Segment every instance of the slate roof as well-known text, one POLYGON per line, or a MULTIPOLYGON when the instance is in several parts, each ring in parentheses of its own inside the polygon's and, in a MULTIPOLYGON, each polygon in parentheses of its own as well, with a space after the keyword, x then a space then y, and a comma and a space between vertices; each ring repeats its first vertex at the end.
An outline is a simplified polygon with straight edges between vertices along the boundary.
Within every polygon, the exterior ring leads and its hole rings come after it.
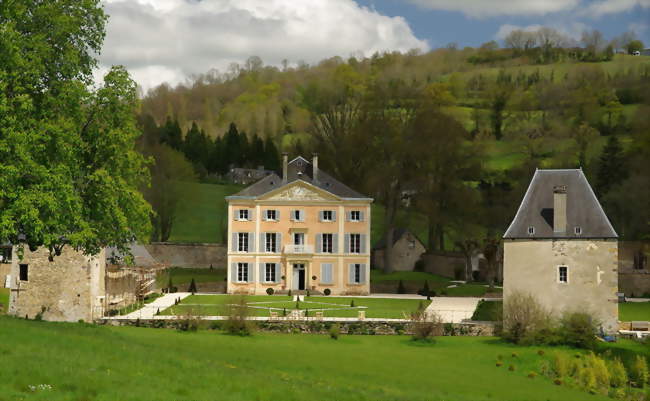
POLYGON ((535 238, 539 239, 558 238, 617 238, 618 236, 606 215, 581 169, 551 170, 541 170, 537 169, 514 219, 504 235, 505 239, 524 239, 535 238), (554 187, 563 185, 567 187, 567 227, 565 233, 555 233, 553 229, 554 187), (581 227, 583 233, 578 235, 574 232, 574 227, 581 227), (529 226, 534 226, 534 234, 529 236, 528 231, 529 226))
POLYGON ((267 193, 297 181, 303 181, 308 183, 339 197, 347 199, 369 199, 369 197, 365 196, 354 190, 332 177, 321 169, 318 172, 318 183, 313 182, 313 168, 312 163, 300 156, 288 163, 287 176, 287 182, 283 183, 281 177, 274 173, 266 177, 237 193, 225 199, 242 198, 257 198, 267 193))

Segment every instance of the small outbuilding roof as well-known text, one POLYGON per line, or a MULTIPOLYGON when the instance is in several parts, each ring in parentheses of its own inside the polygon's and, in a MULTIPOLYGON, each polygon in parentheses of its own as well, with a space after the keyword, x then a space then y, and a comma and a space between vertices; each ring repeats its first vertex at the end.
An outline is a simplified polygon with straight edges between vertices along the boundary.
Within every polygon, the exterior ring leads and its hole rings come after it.
POLYGON ((594 192, 581 169, 545 170, 538 169, 535 173, 519 208, 511 224, 504 235, 505 239, 516 239, 581 238, 618 238, 617 234, 606 215, 594 192), (566 190, 566 232, 554 232, 553 226, 554 212, 554 188, 564 186, 566 190), (528 232, 531 226, 533 233, 528 232), (579 230, 574 229, 579 226, 579 230))

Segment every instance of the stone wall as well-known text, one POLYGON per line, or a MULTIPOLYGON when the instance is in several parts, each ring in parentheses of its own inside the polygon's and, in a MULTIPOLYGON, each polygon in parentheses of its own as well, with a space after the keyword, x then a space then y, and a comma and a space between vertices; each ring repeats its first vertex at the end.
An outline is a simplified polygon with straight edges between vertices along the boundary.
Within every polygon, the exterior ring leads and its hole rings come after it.
POLYGON ((211 265, 215 268, 225 269, 227 262, 227 246, 220 244, 198 243, 179 244, 175 243, 152 243, 145 246, 151 256, 159 262, 172 267, 203 268, 207 268, 211 265))
POLYGON ((650 294, 650 263, 647 262, 650 258, 650 242, 646 241, 625 241, 619 243, 619 255, 618 259, 619 273, 619 292, 622 292, 629 297, 633 296, 638 297, 650 294))
POLYGON ((461 279, 464 277, 465 259, 463 255, 458 253, 447 252, 449 253, 423 254, 421 257, 424 262, 424 271, 453 279, 461 279), (460 270, 460 276, 457 276, 456 270, 460 270))
POLYGON ((105 290, 104 278, 105 274, 105 255, 103 250, 97 257, 87 256, 68 247, 64 247, 60 256, 55 256, 52 261, 48 260, 49 252, 46 248, 40 248, 33 252, 26 248, 22 260, 17 257, 13 258, 11 270, 11 288, 9 313, 16 316, 33 318, 40 314, 44 320, 55 321, 77 321, 81 319, 91 321, 102 316, 105 290), (20 280, 20 264, 27 264, 27 280, 20 280))
MULTIPOLYGON (((332 324, 339 324, 341 334, 362 335, 411 335, 410 322, 406 321, 345 321, 341 322, 321 321, 266 321, 255 321, 256 329, 260 331, 289 334, 297 333, 312 334, 328 334, 332 324)), ((443 324, 443 332, 445 336, 494 336, 494 325, 489 322, 465 322, 463 323, 443 324)), ((108 325, 123 326, 133 326, 178 329, 187 322, 183 319, 159 319, 105 319, 99 322, 108 325)), ((198 320, 199 327, 206 329, 219 329, 223 326, 224 320, 198 320)))
MULTIPOLYGON (((420 241, 410 232, 406 232, 403 236, 396 241, 393 247, 393 252, 391 256, 391 266, 393 271, 414 271, 415 264, 426 250, 420 241)), ((372 252, 372 267, 380 270, 384 268, 384 258, 385 248, 380 249, 374 249, 372 252)))
POLYGON ((0 288, 4 288, 5 283, 5 279, 7 275, 10 275, 11 271, 11 264, 9 263, 0 263, 0 288))

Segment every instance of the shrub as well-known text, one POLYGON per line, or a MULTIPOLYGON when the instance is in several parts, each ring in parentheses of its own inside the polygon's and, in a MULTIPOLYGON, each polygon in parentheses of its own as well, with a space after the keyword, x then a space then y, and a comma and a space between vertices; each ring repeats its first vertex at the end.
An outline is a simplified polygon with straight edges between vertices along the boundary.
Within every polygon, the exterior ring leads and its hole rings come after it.
POLYGON ((224 322, 224 328, 227 333, 242 336, 248 336, 253 334, 254 328, 253 322, 247 319, 249 311, 247 305, 245 296, 239 296, 233 304, 228 305, 227 314, 227 318, 224 322))
POLYGON ((537 375, 537 373, 536 372, 532 372, 532 371, 528 373, 527 377, 533 379, 531 378, 535 378, 537 375))
POLYGON ((331 339, 338 340, 340 333, 340 325, 338 324, 334 324, 330 327, 329 332, 329 334, 331 339))
POLYGON ((496 367, 501 367, 503 364, 503 362, 499 361, 496 362, 496 367))
POLYGON ((42 321, 43 320, 43 316, 47 309, 45 306, 42 306, 40 311, 35 315, 34 320, 38 321, 42 321))
POLYGON ((424 272, 425 268, 425 263, 423 259, 419 259, 419 260, 415 262, 413 271, 420 272, 424 272))
POLYGON ((514 358, 517 358, 518 356, 519 355, 515 352, 514 352, 510 355, 514 358))
POLYGON ((402 280, 399 280, 398 286, 397 289, 397 293, 400 294, 404 294, 406 293, 406 289, 405 288, 402 280))
POLYGON ((579 369, 577 377, 578 382, 582 388, 590 392, 597 390, 597 385, 596 376, 592 367, 587 366, 579 369))
POLYGON ((269 287, 269 288, 266 289, 267 296, 268 294, 269 296, 274 294, 274 289, 269 287))
POLYGON ((287 312, 286 308, 283 308, 283 316, 287 317, 285 316, 287 316, 287 312))
POLYGON ((419 295, 425 296, 429 296, 430 289, 429 287, 428 280, 425 280, 424 284, 421 290, 419 291, 418 292, 419 295))
POLYGON ((567 376, 570 370, 570 363, 567 359, 564 354, 556 353, 553 358, 552 363, 552 370, 556 377, 561 378, 567 376))
POLYGON ((583 312, 572 312, 564 315, 560 322, 559 332, 564 344, 580 348, 589 349, 595 349, 597 342, 597 331, 598 323, 590 314, 583 312))
POLYGON ((619 358, 615 358, 609 362, 610 380, 610 386, 617 388, 621 388, 625 387, 628 381, 628 377, 627 373, 623 364, 619 358))
POLYGON ((526 337, 530 338, 531 334, 537 331, 551 326, 550 314, 542 307, 532 295, 519 292, 514 292, 506 298, 503 307, 503 327, 501 335, 506 340, 518 344, 526 337))
POLYGON ((545 354, 544 350, 538 350, 538 355, 543 356, 545 354))
POLYGON ((194 278, 192 278, 191 281, 190 285, 188 289, 188 292, 192 293, 193 296, 197 291, 196 283, 195 282, 194 278))
POLYGON ((411 315, 411 326, 412 338, 414 341, 431 342, 435 341, 432 337, 443 335, 444 332, 442 323, 440 317, 434 314, 427 314, 424 309, 420 309, 411 315))
POLYGON ((327 288, 323 291, 324 295, 329 296, 331 294, 331 290, 328 288, 327 288))
POLYGON ((289 297, 293 296, 292 295, 292 291, 293 290, 289 289, 288 294, 289 297))
POLYGON ((201 317, 194 315, 193 311, 190 308, 179 320, 177 326, 177 330, 182 331, 187 331, 194 332, 198 330, 201 325, 201 317))
POLYGON ((563 383, 564 382, 560 379, 556 379, 553 381, 555 385, 562 385, 563 383))
POLYGON ((602 388, 608 388, 610 385, 610 373, 607 368, 605 360, 591 353, 586 357, 586 362, 593 372, 597 385, 602 388))
POLYGON ((351 300, 350 305, 350 307, 355 307, 355 303, 354 300, 355 299, 351 300))
POLYGON ((644 388, 645 384, 648 383, 649 377, 649 373, 648 368, 647 361, 645 357, 641 355, 636 355, 630 369, 630 378, 634 383, 636 387, 640 388, 644 388))
POLYGON ((306 297, 310 297, 310 291, 308 290, 306 290, 306 297))
POLYGON ((509 365, 508 369, 509 371, 513 371, 515 370, 515 366, 513 365, 509 365))

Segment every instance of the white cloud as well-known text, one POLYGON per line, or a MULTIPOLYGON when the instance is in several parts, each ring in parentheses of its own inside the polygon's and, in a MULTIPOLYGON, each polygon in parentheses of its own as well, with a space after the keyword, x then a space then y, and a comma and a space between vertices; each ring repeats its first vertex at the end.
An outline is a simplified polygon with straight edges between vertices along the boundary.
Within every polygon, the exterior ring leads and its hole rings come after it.
POLYGON ((366 55, 385 50, 405 51, 413 48, 428 49, 427 42, 416 38, 406 21, 400 17, 387 17, 373 10, 360 6, 353 0, 313 0, 307 1, 281 0, 104 0, 105 10, 110 17, 103 51, 99 59, 102 67, 121 63, 127 67, 136 81, 146 89, 163 82, 174 84, 181 82, 191 74, 204 73, 214 68, 225 71, 231 62, 242 62, 252 55, 260 56, 266 64, 279 65, 282 60, 314 62, 337 55, 345 57, 359 51, 366 55))
POLYGON ((637 7, 646 8, 650 8, 650 0, 599 0, 589 5, 583 12, 583 14, 595 17, 600 17, 607 14, 612 14, 624 12, 631 10, 637 7))
POLYGON ((551 13, 573 10, 580 2, 580 0, 407 0, 423 7, 435 10, 458 11, 470 17, 481 18, 508 15, 519 15, 523 16, 532 15, 543 15, 551 13))

